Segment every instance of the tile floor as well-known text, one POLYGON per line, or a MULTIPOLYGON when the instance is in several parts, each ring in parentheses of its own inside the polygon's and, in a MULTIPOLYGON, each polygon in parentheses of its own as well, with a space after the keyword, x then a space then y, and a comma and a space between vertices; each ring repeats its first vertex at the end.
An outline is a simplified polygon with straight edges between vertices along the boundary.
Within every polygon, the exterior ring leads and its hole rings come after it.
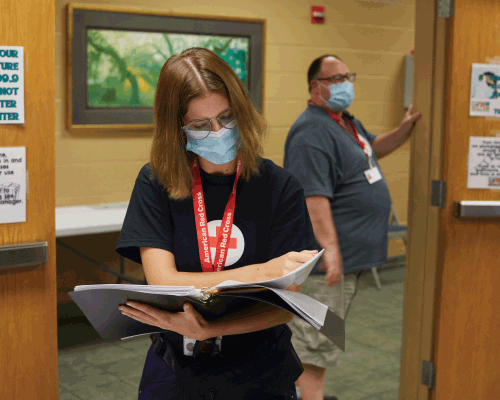
MULTIPOLYGON (((376 288, 372 275, 368 272, 362 275, 357 295, 352 304, 346 322, 346 352, 341 354, 338 365, 327 370, 325 395, 335 395, 341 400, 390 400, 398 398, 404 283, 404 267, 379 270, 379 275, 383 287, 381 291, 376 288)), ((145 357, 150 344, 149 338, 145 337, 110 343, 101 341, 86 319, 70 306, 59 308, 59 400, 135 400, 145 357)))

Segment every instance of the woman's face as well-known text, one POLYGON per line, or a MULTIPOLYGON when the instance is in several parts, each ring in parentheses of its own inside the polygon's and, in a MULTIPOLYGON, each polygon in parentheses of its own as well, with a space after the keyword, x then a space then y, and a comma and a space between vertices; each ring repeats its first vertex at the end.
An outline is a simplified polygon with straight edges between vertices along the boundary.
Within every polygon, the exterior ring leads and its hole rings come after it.
MULTIPOLYGON (((218 116, 223 111, 231 106, 229 101, 226 96, 216 92, 208 92, 206 95, 193 99, 189 102, 187 112, 184 117, 184 124, 186 125, 195 120, 204 119, 211 119, 218 116)), ((211 130, 216 132, 222 129, 216 118, 211 121, 211 130)))

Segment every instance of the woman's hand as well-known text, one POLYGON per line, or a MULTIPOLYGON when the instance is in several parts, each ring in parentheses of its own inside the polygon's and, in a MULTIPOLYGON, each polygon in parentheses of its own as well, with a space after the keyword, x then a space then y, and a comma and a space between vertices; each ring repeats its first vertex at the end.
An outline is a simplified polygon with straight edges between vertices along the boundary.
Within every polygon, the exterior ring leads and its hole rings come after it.
POLYGON ((212 334, 209 328, 210 324, 196 311, 192 305, 186 302, 183 306, 184 312, 179 312, 175 313, 164 311, 148 305, 132 301, 128 301, 125 305, 119 307, 120 311, 125 315, 138 321, 146 324, 159 327, 163 329, 173 331, 193 339, 200 340, 204 340, 216 336, 212 334))
POLYGON ((304 263, 310 260, 318 251, 316 250, 304 250, 300 252, 291 252, 287 253, 280 257, 275 258, 263 264, 264 266, 262 272, 264 276, 264 280, 268 280, 278 278, 292 272, 299 267, 304 263))

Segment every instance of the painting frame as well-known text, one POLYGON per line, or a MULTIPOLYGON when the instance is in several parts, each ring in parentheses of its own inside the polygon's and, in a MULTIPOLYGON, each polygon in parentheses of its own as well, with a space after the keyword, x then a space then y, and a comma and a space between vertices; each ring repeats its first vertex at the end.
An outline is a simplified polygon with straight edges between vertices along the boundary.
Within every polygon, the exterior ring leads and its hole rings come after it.
POLYGON ((87 78, 88 74, 87 43, 87 31, 92 29, 107 30, 129 30, 135 32, 142 32, 196 35, 233 36, 249 38, 248 67, 248 92, 253 104, 259 112, 263 110, 264 96, 264 47, 265 19, 240 18, 193 14, 181 14, 169 12, 79 4, 69 4, 67 8, 67 24, 68 28, 67 43, 67 129, 151 129, 153 125, 153 107, 115 107, 93 108, 87 106, 87 78))

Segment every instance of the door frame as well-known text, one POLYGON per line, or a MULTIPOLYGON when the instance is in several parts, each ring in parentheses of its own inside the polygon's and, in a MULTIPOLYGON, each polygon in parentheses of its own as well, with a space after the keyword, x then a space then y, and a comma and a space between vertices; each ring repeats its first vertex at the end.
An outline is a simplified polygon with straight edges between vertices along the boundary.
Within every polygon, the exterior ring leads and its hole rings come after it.
POLYGON ((58 352, 57 335, 55 225, 55 93, 54 69, 55 47, 55 5, 53 0, 37 1, 38 7, 33 7, 31 0, 5 0, 0 15, 0 34, 2 45, 24 47, 24 72, 24 83, 19 87, 24 90, 25 124, 0 124, 0 147, 24 147, 26 151, 24 162, 26 171, 26 195, 23 201, 26 208, 25 222, 0 223, 0 246, 47 243, 47 261, 36 265, 29 265, 27 260, 14 260, 14 265, 0 269, 0 337, 2 341, 0 348, 0 398, 12 400, 37 399, 58 400, 58 352))
POLYGON ((448 19, 438 18, 437 0, 416 0, 415 39, 415 58, 413 104, 415 109, 423 114, 416 126, 411 140, 408 218, 408 241, 403 313, 403 319, 399 399, 429 400, 430 396, 430 389, 421 383, 422 360, 433 361, 435 316, 436 275, 440 261, 439 224, 440 208, 431 205, 431 192, 432 180, 442 180, 442 171, 444 126, 446 69, 447 39, 448 19))

